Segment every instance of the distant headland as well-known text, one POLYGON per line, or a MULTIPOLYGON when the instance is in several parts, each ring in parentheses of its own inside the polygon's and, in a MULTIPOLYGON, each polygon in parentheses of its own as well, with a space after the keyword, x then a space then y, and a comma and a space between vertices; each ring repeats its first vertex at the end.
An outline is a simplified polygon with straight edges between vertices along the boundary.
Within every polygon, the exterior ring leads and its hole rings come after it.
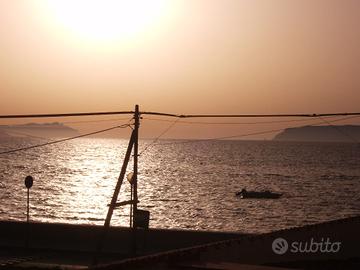
POLYGON ((279 141, 295 141, 318 142, 353 142, 360 141, 360 125, 343 125, 341 126, 306 126, 294 128, 288 128, 283 131, 275 136, 272 140, 279 141))
POLYGON ((31 123, 19 125, 0 125, 0 138, 13 137, 30 137, 34 136, 50 138, 51 137, 66 137, 79 135, 77 130, 58 122, 53 123, 31 123))

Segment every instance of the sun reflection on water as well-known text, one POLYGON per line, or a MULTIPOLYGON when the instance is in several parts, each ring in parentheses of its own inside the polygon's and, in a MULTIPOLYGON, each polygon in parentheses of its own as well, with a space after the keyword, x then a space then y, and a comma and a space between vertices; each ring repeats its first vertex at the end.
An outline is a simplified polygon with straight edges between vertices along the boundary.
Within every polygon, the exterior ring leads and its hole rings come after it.
MULTIPOLYGON (((359 153, 352 150, 352 144, 314 145, 307 145, 245 142, 218 142, 211 145, 204 143, 177 145, 159 145, 143 153, 139 158, 139 209, 150 210, 150 227, 236 231, 261 232, 346 216, 359 214, 359 187, 360 172, 356 162, 359 158, 359 153), (254 200, 239 200, 233 193, 245 186, 247 189, 281 191, 284 195, 283 199, 262 201, 254 200), (339 152, 347 159, 348 163, 340 163, 336 160, 339 152), (317 158, 311 158, 311 151, 318 153, 317 158)), ((10 157, 1 157, 0 178, 0 219, 26 220, 26 190, 24 186, 25 175, 32 174, 36 180, 31 190, 31 220, 47 222, 81 223, 102 225, 117 182, 128 142, 127 140, 96 139, 87 138, 37 150, 10 157)), ((129 226, 129 205, 115 210, 111 224, 118 226, 129 226)), ((125 178, 117 201, 130 200, 130 185, 125 178)), ((132 162, 129 162, 127 173, 132 172, 132 162)))

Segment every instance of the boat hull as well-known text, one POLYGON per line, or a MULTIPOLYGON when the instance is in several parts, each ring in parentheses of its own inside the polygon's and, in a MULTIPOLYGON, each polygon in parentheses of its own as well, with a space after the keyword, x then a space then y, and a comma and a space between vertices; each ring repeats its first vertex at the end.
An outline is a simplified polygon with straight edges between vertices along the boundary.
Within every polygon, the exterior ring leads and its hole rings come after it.
POLYGON ((281 193, 263 192, 259 192, 252 191, 248 192, 245 193, 241 192, 240 192, 236 194, 238 196, 242 199, 279 199, 282 195, 281 193))

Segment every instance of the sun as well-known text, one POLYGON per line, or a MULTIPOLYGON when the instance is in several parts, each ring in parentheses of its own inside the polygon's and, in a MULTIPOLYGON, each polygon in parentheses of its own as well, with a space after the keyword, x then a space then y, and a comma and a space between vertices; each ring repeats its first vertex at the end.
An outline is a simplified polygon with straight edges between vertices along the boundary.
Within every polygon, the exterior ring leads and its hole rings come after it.
POLYGON ((136 36, 147 31, 151 31, 155 27, 161 23, 163 19, 167 14, 169 7, 169 0, 48 0, 47 4, 50 15, 64 30, 80 38, 95 41, 104 41, 124 39, 136 36))

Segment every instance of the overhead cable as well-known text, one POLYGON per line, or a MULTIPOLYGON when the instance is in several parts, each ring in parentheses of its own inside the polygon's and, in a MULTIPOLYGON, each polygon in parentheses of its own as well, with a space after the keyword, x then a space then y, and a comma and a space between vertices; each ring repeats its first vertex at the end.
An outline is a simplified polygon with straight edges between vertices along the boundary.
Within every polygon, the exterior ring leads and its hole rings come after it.
POLYGON ((286 128, 281 128, 283 129, 275 129, 264 131, 249 133, 232 135, 228 136, 217 137, 211 138, 201 139, 197 139, 181 141, 170 142, 160 143, 156 145, 182 144, 195 143, 210 141, 212 141, 228 139, 244 137, 252 136, 256 135, 260 135, 278 132, 282 131, 286 128))
POLYGON ((27 133, 15 131, 6 129, 3 129, 7 132, 5 133, 11 134, 15 134, 28 137, 30 138, 41 139, 47 139, 47 138, 39 136, 32 135, 27 133))
MULTIPOLYGON (((339 116, 343 116, 360 115, 360 112, 352 112, 348 113, 344 112, 338 113, 329 113, 315 114, 317 113, 309 114, 177 114, 158 112, 148 112, 140 112, 141 115, 152 115, 172 117, 183 118, 253 118, 276 117, 316 117, 339 116)), ((134 114, 134 111, 114 111, 112 112, 92 112, 72 113, 50 114, 30 114, 8 115, 0 115, 0 119, 23 118, 42 118, 65 117, 88 116, 109 115, 134 114)))
POLYGON ((283 117, 318 117, 337 116, 341 116, 360 115, 360 112, 355 112, 347 113, 343 112, 339 113, 331 113, 315 114, 317 113, 309 114, 179 114, 162 113, 158 112, 141 112, 142 115, 150 115, 165 116, 183 118, 250 118, 283 117))
POLYGON ((134 112, 132 111, 118 111, 116 112, 90 112, 74 113, 70 113, 50 114, 29 114, 9 115, 0 115, 0 119, 23 118, 48 118, 67 117, 86 116, 90 116, 109 115, 113 115, 130 114, 134 114, 134 112))
POLYGON ((81 124, 92 123, 109 122, 115 122, 119 121, 126 120, 130 121, 132 119, 126 118, 115 118, 113 119, 105 119, 93 120, 77 121, 61 121, 62 124, 81 124))
POLYGON ((176 120, 172 122, 172 124, 167 127, 162 133, 155 138, 152 142, 145 146, 145 148, 141 151, 139 155, 141 155, 146 151, 152 146, 156 144, 156 142, 172 128, 179 120, 180 119, 176 119, 176 120))
MULTIPOLYGON (((246 125, 265 124, 285 123, 296 122, 301 122, 316 121, 315 117, 314 119, 299 119, 287 120, 267 121, 245 122, 209 122, 207 121, 203 122, 197 121, 178 121, 179 124, 190 124, 209 125, 246 125)), ((144 118, 144 120, 156 121, 163 122, 174 122, 171 120, 155 118, 144 118)), ((352 116, 355 117, 360 117, 360 116, 352 116)), ((332 118, 336 116, 331 116, 331 118, 332 118)))
POLYGON ((13 153, 32 149, 46 146, 72 140, 80 138, 98 134, 106 132, 112 130, 120 128, 125 128, 131 126, 128 124, 123 124, 125 125, 115 126, 110 128, 104 129, 97 131, 79 135, 72 137, 62 139, 48 142, 40 144, 30 146, 21 148, 13 149, 1 152, 0 151, 0 155, 13 153))
MULTIPOLYGON (((228 136, 214 137, 215 138, 198 139, 188 140, 182 141, 184 140, 172 142, 158 143, 157 145, 181 144, 194 143, 195 143, 207 141, 212 141, 228 139, 246 137, 251 136, 260 135, 278 132, 284 131, 286 129, 300 127, 298 126, 288 126, 288 127, 277 129, 273 129, 269 130, 250 133, 241 134, 237 134, 228 136)), ((358 116, 349 116, 351 117, 346 117, 339 119, 328 121, 327 122, 329 125, 331 122, 335 122, 347 120, 353 118, 360 117, 358 116)), ((317 122, 310 125, 311 126, 316 125, 323 124, 323 122, 317 122)), ((324 121, 324 118, 320 120, 324 121)))
POLYGON ((320 119, 325 123, 327 124, 339 133, 348 138, 352 141, 356 143, 358 143, 358 140, 348 133, 339 127, 335 125, 332 125, 332 123, 321 117, 317 117, 320 119))

